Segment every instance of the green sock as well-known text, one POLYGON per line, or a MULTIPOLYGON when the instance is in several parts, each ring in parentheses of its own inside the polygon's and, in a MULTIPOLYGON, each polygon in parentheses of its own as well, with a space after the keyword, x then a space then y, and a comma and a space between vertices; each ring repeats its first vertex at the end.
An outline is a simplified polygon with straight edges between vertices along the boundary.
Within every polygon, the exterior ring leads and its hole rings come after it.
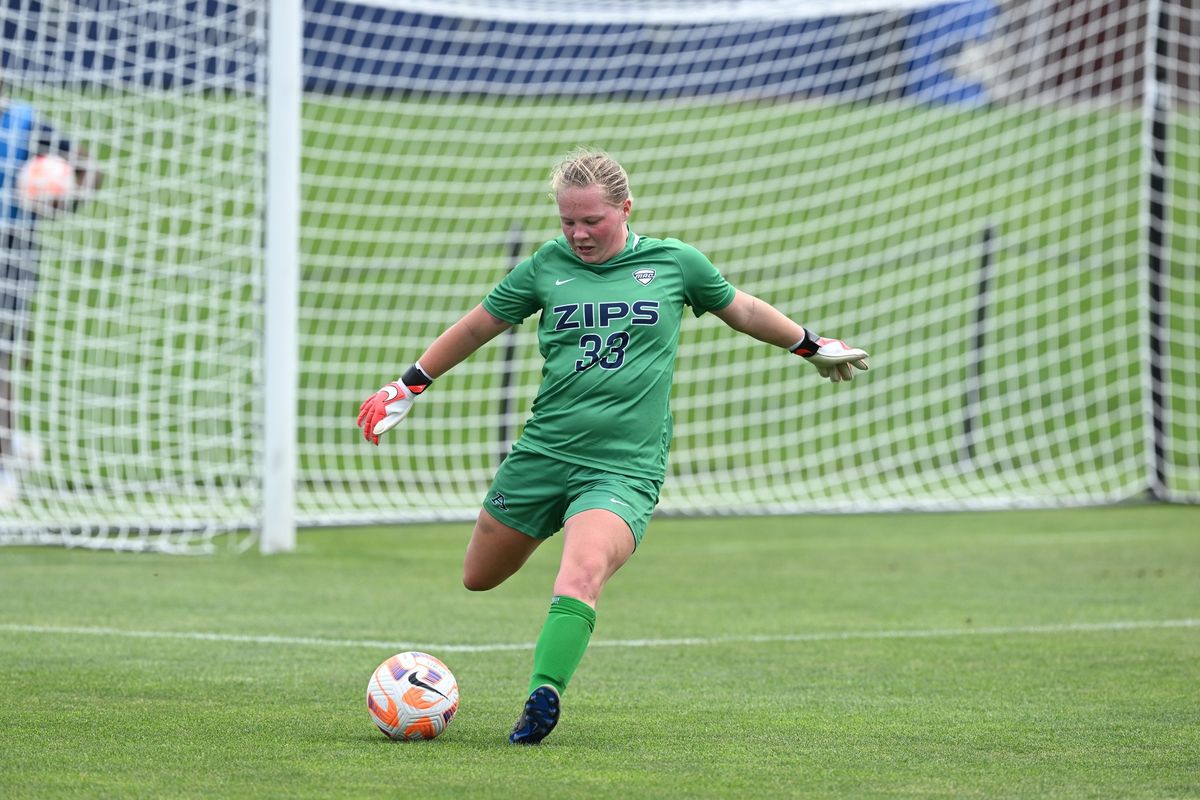
POLYGON ((535 647, 533 672, 530 681, 530 693, 539 686, 548 684, 553 686, 562 694, 581 660, 595 626, 596 615, 594 610, 585 603, 574 598, 559 595, 553 598, 548 616, 535 647))

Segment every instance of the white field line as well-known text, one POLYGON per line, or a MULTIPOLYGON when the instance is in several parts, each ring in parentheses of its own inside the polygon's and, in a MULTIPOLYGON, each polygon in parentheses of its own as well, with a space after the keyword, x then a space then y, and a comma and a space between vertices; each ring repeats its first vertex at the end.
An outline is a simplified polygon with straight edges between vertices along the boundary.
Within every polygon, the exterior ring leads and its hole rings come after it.
MULTIPOLYGON (((590 647, 624 648, 673 647, 704 647, 731 644, 756 644, 866 640, 949 638, 980 636, 1043 635, 1200 627, 1200 619, 1186 619, 1071 623, 1000 627, 843 631, 788 634, 645 639, 593 640, 590 647)), ((0 624, 0 632, 49 635, 64 635, 178 640, 275 645, 375 649, 396 651, 413 650, 472 653, 532 650, 534 643, 502 643, 456 644, 358 639, 338 639, 265 635, 250 635, 204 632, 147 631, 102 627, 83 627, 7 624, 0 624)))

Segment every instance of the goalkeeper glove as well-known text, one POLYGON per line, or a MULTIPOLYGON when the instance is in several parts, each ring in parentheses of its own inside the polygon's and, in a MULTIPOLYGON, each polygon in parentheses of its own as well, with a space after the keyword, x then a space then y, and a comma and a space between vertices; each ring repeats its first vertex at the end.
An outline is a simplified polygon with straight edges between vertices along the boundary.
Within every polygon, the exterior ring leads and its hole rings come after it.
POLYGON ((417 363, 408 369, 401 378, 386 385, 364 401, 360 407, 357 422, 366 440, 378 445, 380 435, 392 429, 408 415, 417 397, 427 389, 432 380, 417 363))
POLYGON ((788 350, 804 358, 815 366, 821 376, 835 383, 853 380, 853 367, 864 371, 869 368, 867 358, 869 354, 861 349, 851 347, 841 340, 820 337, 805 328, 803 339, 788 350))

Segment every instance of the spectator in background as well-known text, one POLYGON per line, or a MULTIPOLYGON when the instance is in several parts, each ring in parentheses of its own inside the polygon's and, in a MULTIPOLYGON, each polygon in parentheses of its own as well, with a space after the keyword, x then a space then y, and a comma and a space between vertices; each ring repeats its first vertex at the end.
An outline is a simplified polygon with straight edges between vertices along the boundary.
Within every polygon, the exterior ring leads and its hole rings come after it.
MULTIPOLYGON (((14 431, 16 420, 13 386, 14 371, 21 365, 21 350, 29 329, 28 311, 33 298, 38 276, 38 226, 45 209, 39 212, 23 205, 17 191, 19 174, 27 163, 41 155, 56 154, 68 160, 74 169, 76 191, 49 210, 57 212, 74 211, 82 201, 99 187, 103 176, 92 164, 86 152, 62 135, 28 103, 7 98, 4 94, 4 76, 0 75, 0 264, 0 508, 13 503, 19 492, 20 439, 14 431)), ((32 439, 25 438, 25 450, 33 446, 32 439)))

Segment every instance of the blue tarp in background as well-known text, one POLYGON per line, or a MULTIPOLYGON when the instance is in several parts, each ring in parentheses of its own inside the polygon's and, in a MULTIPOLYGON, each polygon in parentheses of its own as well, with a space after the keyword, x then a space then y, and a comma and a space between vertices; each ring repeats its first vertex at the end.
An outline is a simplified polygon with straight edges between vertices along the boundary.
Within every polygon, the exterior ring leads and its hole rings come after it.
MULTIPOLYGON (((745 21, 721 25, 555 24, 479 20, 427 15, 336 0, 306 0, 303 53, 306 91, 337 93, 426 92, 512 96, 545 95, 657 98, 722 94, 770 97, 849 94, 855 99, 910 97, 928 102, 985 102, 984 86, 954 74, 953 63, 964 45, 987 36, 996 12, 996 0, 962 0, 906 11, 783 21, 745 21)), ((249 91, 260 81, 264 43, 245 40, 240 32, 264 27, 253 9, 214 0, 181 3, 168 10, 126 0, 81 0, 66 6, 34 0, 4 0, 4 44, 0 64, 14 83, 31 71, 42 71, 38 81, 57 80, 77 85, 216 88, 249 91)))

